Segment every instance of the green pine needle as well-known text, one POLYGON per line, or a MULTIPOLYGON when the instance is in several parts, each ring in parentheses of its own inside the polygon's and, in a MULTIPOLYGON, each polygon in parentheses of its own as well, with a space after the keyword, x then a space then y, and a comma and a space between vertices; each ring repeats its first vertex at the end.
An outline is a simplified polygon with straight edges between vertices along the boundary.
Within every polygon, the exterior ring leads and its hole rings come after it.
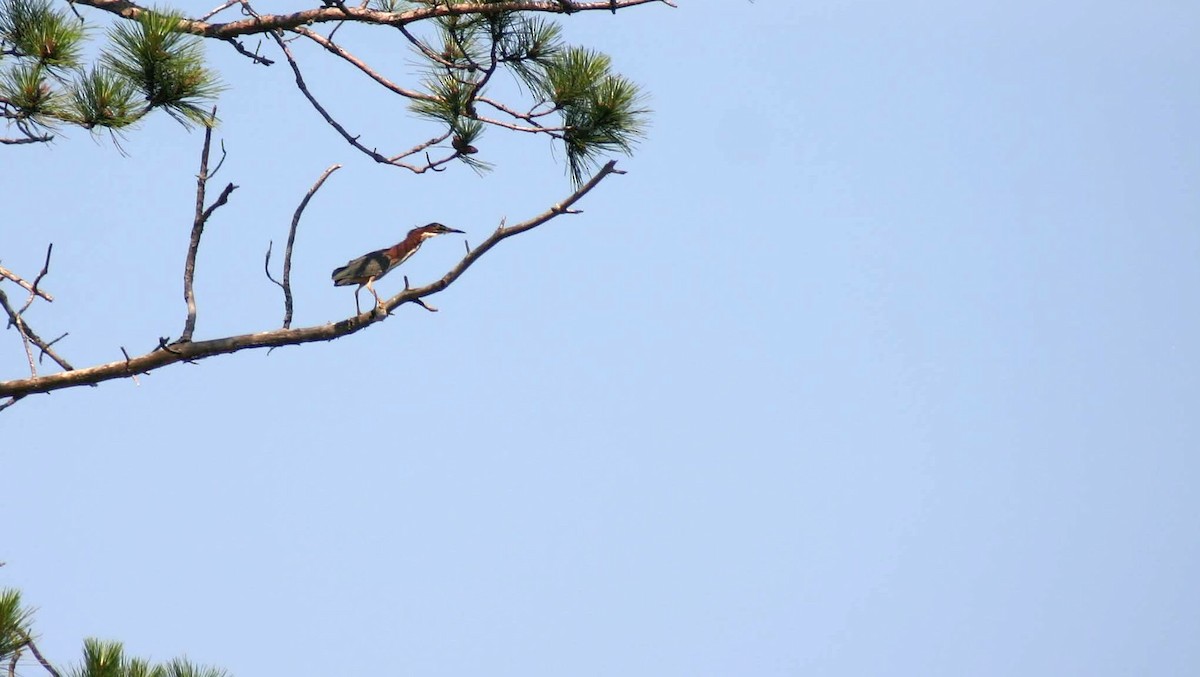
POLYGON ((29 63, 15 65, 0 73, 0 95, 19 111, 22 117, 38 124, 46 125, 52 124, 53 119, 62 115, 58 105, 60 97, 50 86, 45 77, 45 69, 40 65, 29 63))
POLYGON ((21 602, 20 591, 12 589, 0 589, 0 662, 7 662, 11 655, 26 644, 29 632, 29 622, 31 615, 31 611, 22 607, 21 602))
POLYGON ((473 104, 471 97, 475 82, 464 82, 453 76, 445 74, 436 74, 426 78, 424 83, 429 92, 437 98, 433 100, 414 100, 409 108, 419 115, 444 122, 449 125, 455 125, 462 116, 473 117, 473 104))
POLYGON ((17 54, 37 61, 39 65, 52 69, 61 70, 76 68, 80 64, 85 30, 81 23, 64 11, 52 9, 49 0, 3 0, 0 4, 0 41, 10 43, 17 54))
POLYGON ((545 80, 540 88, 546 99, 552 102, 559 108, 564 108, 581 101, 602 78, 609 74, 610 58, 602 53, 573 45, 563 50, 545 66, 545 80))
POLYGON ((71 93, 70 120, 90 130, 99 127, 118 129, 130 126, 139 120, 142 114, 136 101, 137 90, 134 84, 105 68, 101 67, 92 69, 77 81, 71 93))
POLYGON ((161 107, 182 121, 206 125, 211 123, 209 107, 223 88, 214 72, 205 66, 201 38, 179 32, 180 15, 146 11, 135 21, 118 23, 109 32, 114 51, 105 51, 102 58, 105 65, 115 73, 131 81, 143 93, 150 108, 161 107))
POLYGON ((637 85, 625 78, 610 72, 610 59, 603 54, 578 47, 569 47, 547 66, 543 94, 561 110, 566 131, 564 137, 569 173, 576 184, 580 184, 602 154, 617 151, 630 155, 636 141, 644 136, 649 110, 643 106, 644 97, 637 85))
POLYGON ((123 646, 120 642, 104 641, 93 638, 86 638, 84 643, 82 664, 76 671, 72 671, 72 677, 123 677, 126 664, 123 651, 123 646))
POLYGON ((212 667, 195 665, 185 659, 177 658, 172 660, 163 666, 163 677, 228 677, 228 673, 224 670, 212 667))
POLYGON ((561 29, 557 23, 539 18, 522 18, 520 22, 501 42, 500 49, 501 59, 509 69, 528 90, 540 92, 542 83, 545 79, 547 67, 559 57, 562 48, 561 29))

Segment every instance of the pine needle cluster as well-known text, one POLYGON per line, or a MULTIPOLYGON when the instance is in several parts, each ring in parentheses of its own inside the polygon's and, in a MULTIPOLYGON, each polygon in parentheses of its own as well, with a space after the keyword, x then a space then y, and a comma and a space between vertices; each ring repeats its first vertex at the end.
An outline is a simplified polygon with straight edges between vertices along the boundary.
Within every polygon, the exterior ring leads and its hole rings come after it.
POLYGON ((154 109, 163 109, 184 124, 212 124, 205 110, 222 88, 216 75, 205 66, 201 39, 175 31, 180 15, 147 10, 135 21, 117 23, 108 33, 109 47, 103 51, 98 64, 85 65, 82 55, 89 32, 81 20, 65 10, 53 8, 49 0, 0 0, 0 116, 31 134, 57 127, 60 123, 118 131, 130 127, 154 109))
MULTIPOLYGON (((164 663, 155 664, 144 659, 127 657, 121 643, 88 638, 84 640, 82 661, 62 673, 68 677, 228 677, 224 670, 194 664, 184 658, 176 658, 164 663)), ((22 605, 19 591, 8 589, 0 589, 0 664, 11 666, 10 672, 19 666, 22 660, 29 660, 33 650, 34 635, 31 627, 32 611, 22 605)))
MULTIPOLYGON (((470 148, 485 129, 478 112, 479 97, 485 97, 495 71, 506 70, 534 99, 523 119, 531 126, 554 129, 553 136, 564 145, 570 178, 578 185, 604 154, 618 151, 628 155, 645 132, 649 114, 642 91, 634 82, 612 71, 610 58, 599 52, 563 43, 561 27, 555 22, 513 10, 438 17, 436 37, 420 45, 417 53, 427 63, 423 85, 431 97, 410 104, 415 113, 446 124, 456 143, 470 148)), ((396 0, 382 0, 381 6, 446 4, 446 0, 411 0, 406 4, 396 0)), ((462 156, 465 161, 473 162, 469 155, 462 156)), ((452 0, 448 5, 463 4, 452 0)))

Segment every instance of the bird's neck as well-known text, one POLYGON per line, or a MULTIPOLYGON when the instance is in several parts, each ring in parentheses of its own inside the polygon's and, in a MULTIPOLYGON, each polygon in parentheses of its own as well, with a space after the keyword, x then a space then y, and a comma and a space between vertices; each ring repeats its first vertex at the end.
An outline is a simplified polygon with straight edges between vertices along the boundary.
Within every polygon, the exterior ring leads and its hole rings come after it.
POLYGON ((402 241, 393 246, 389 252, 394 256, 400 256, 406 253, 411 253, 420 247, 424 240, 419 233, 411 233, 402 241))

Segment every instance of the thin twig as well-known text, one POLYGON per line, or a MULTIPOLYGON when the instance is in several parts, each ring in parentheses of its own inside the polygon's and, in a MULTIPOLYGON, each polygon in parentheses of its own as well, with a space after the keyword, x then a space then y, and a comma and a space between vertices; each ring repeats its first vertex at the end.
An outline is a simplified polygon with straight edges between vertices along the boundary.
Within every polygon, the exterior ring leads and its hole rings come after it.
POLYGON ((28 357, 30 361, 31 371, 36 372, 29 343, 37 346, 43 354, 48 355, 62 368, 68 371, 73 370, 72 366, 52 349, 49 343, 45 342, 27 323, 21 315, 9 304, 6 294, 0 289, 0 305, 6 312, 9 318, 9 326, 16 326, 23 340, 27 342, 25 346, 28 357))
MULTIPOLYGON (((208 174, 209 179, 215 178, 219 172, 227 158, 227 154, 224 142, 222 139, 220 143, 221 156, 215 168, 212 169, 208 174)), ((213 120, 215 120, 215 108, 213 109, 214 115, 213 120)))
POLYGON ((231 183, 230 182, 222 191, 217 200, 204 211, 203 216, 204 220, 206 221, 216 209, 226 204, 231 193, 239 187, 231 183))
POLYGON ((542 213, 530 219, 512 226, 506 226, 503 218, 498 228, 482 243, 472 250, 441 278, 423 287, 409 288, 407 278, 405 280, 405 290, 384 302, 384 308, 389 314, 402 303, 412 302, 443 290, 456 280, 476 261, 493 247, 503 240, 535 228, 563 214, 576 214, 581 212, 570 208, 610 174, 623 175, 624 171, 616 169, 616 160, 610 160, 590 179, 564 200, 554 205, 542 213))
POLYGON ((239 3, 239 0, 227 0, 227 1, 205 14, 198 19, 201 21, 206 21, 221 12, 239 3))
POLYGON ((332 35, 328 38, 307 28, 301 27, 295 27, 292 32, 303 35, 332 53, 353 65, 369 77, 390 91, 406 98, 417 100, 434 101, 439 100, 436 96, 406 89, 392 82, 378 73, 360 59, 332 41, 332 35))
MULTIPOLYGON (((123 354, 125 358, 126 366, 130 363, 131 359, 127 351, 124 346, 121 346, 120 349, 123 354)), ((135 372, 131 372, 130 375, 136 386, 140 386, 140 382, 138 378, 138 374, 135 372)))
POLYGON ((436 163, 431 163, 422 168, 399 162, 398 159, 405 155, 389 158, 381 154, 375 149, 368 148, 358 140, 361 137, 350 134, 326 109, 309 90, 296 60, 286 42, 278 32, 269 33, 283 52, 293 72, 297 87, 314 108, 330 126, 334 128, 350 145, 380 164, 387 164, 408 169, 413 172, 419 174, 458 157, 458 153, 436 163))
POLYGON ((37 143, 47 143, 53 140, 53 135, 46 134, 39 136, 33 136, 18 139, 6 137, 0 137, 0 144, 9 145, 17 145, 37 143))
POLYGON ((271 275, 270 268, 270 261, 273 245, 273 240, 269 242, 268 250, 265 255, 264 267, 264 271, 269 280, 278 286, 283 290, 283 285, 271 275))
POLYGON ((294 57, 280 33, 276 31, 269 33, 284 53, 285 57, 293 71, 297 87, 329 125, 333 127, 351 145, 381 164, 392 164, 387 158, 373 150, 367 148, 358 141, 359 137, 351 135, 342 125, 335 120, 311 93, 308 89, 302 74, 294 57))
MULTIPOLYGON (((391 163, 401 159, 425 150, 430 147, 446 140, 453 134, 453 129, 439 136, 432 138, 422 143, 417 145, 401 154, 388 158, 391 163)), ((427 154, 427 162, 432 163, 427 154)))
POLYGON ((53 247, 53 243, 49 243, 43 267, 32 283, 30 290, 30 296, 17 314, 23 314, 33 302, 37 294, 39 283, 47 274, 49 270, 50 259, 53 247))
POLYGON ((255 52, 251 52, 242 45, 241 42, 234 38, 229 38, 225 40, 233 47, 237 52, 249 58, 255 63, 265 66, 270 66, 274 64, 274 61, 255 52))
POLYGON ((49 302, 53 302, 54 298, 50 293, 39 288, 35 289, 33 285, 14 273, 0 265, 0 277, 11 280, 26 290, 40 297, 49 302))
POLYGON ((327 168, 306 194, 295 211, 290 228, 285 251, 281 286, 285 297, 285 312, 283 324, 284 329, 290 328, 293 312, 293 299, 290 284, 290 274, 293 248, 300 218, 307 205, 313 196, 331 174, 341 168, 342 164, 334 164, 327 168))

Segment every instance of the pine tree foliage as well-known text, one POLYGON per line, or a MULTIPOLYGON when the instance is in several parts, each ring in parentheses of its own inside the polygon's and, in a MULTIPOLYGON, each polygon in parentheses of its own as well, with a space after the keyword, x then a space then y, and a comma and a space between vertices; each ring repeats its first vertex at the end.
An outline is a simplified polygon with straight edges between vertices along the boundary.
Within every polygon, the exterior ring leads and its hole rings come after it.
POLYGON ((221 89, 217 76, 204 65, 203 47, 199 38, 178 32, 181 15, 168 13, 144 12, 136 21, 116 24, 110 32, 112 48, 104 53, 103 62, 115 75, 128 81, 144 94, 149 108, 162 107, 174 116, 200 124, 206 124, 209 118, 204 106, 216 98, 221 89))
MULTIPOLYGON (((427 146, 386 159, 376 154, 373 159, 420 172, 456 159, 479 171, 489 167, 476 145, 486 130, 500 128, 551 138, 564 149, 569 176, 578 184, 604 154, 630 153, 645 130, 649 113, 637 85, 613 71, 609 57, 586 48, 566 44, 560 24, 546 17, 547 9, 573 13, 569 2, 539 10, 505 8, 513 3, 497 0, 371 0, 370 11, 388 13, 389 17, 357 17, 344 10, 349 20, 400 26, 421 64, 420 92, 401 91, 413 113, 442 125, 441 143, 451 146, 452 154, 422 167, 401 161, 427 146), (529 100, 521 104, 495 98, 497 73, 505 71, 529 100), (432 13, 419 19, 403 18, 414 12, 432 13)), ((212 34, 212 25, 168 9, 154 9, 130 2, 121 7, 84 1, 75 5, 97 7, 118 16, 101 38, 105 40, 97 63, 85 64, 82 57, 89 33, 82 16, 70 10, 64 0, 0 0, 0 115, 27 138, 0 142, 17 143, 51 140, 50 131, 65 123, 92 129, 125 130, 158 108, 185 124, 211 125, 211 109, 223 87, 216 73, 205 65, 202 36, 222 38, 264 66, 273 62, 247 51, 236 39, 212 34)), ((336 53, 332 30, 326 38, 303 26, 283 30, 267 27, 245 31, 291 40, 293 34, 326 41, 321 44, 336 53)), ((353 145, 358 137, 342 132, 353 145)))
MULTIPOLYGON (((61 673, 69 677, 229 677, 224 670, 194 664, 184 658, 176 658, 162 664, 155 664, 143 659, 126 656, 122 643, 88 638, 83 643, 82 659, 79 664, 61 673)), ((12 589, 0 589, 0 664, 10 668, 10 675, 23 663, 32 666, 30 654, 36 655, 36 662, 51 675, 57 674, 41 660, 45 658, 35 651, 35 640, 31 627, 32 611, 22 605, 20 592, 12 589)), ((28 669, 20 674, 31 674, 28 669)))
POLYGON ((615 151, 630 154, 637 140, 644 135, 649 112, 644 104, 645 98, 635 83, 612 72, 608 56, 582 47, 564 45, 560 26, 556 22, 514 11, 465 16, 453 15, 438 18, 437 42, 421 44, 417 52, 429 62, 424 87, 433 97, 412 102, 411 107, 417 114, 446 123, 455 137, 471 147, 486 125, 468 125, 463 121, 478 120, 477 100, 485 94, 494 72, 502 66, 537 99, 527 118, 532 122, 556 113, 559 122, 553 135, 564 144, 570 177, 577 185, 603 154, 615 151))
MULTIPOLYGON (((379 0, 303 2, 279 14, 263 0, 228 0, 202 15, 144 5, 142 0, 0 0, 0 146, 51 142, 60 129, 76 127, 123 137, 147 116, 161 110, 186 126, 205 126, 196 204, 184 274, 187 317, 180 338, 143 355, 81 369, 68 362, 53 346, 67 334, 50 340, 29 326, 25 313, 37 299, 54 300, 37 284, 49 272, 51 245, 40 273, 29 279, 3 268, 0 274, 30 294, 23 305, 13 304, 0 289, 0 308, 21 337, 30 377, 0 380, 0 413, 28 395, 144 374, 181 360, 191 361, 245 349, 326 341, 364 329, 389 316, 357 311, 349 322, 292 329, 293 299, 288 275, 297 220, 293 223, 284 257, 283 289, 285 310, 282 329, 196 341, 195 258, 204 223, 238 186, 231 183, 205 208, 211 143, 217 100, 226 91, 217 73, 205 63, 205 43, 232 47, 257 78, 286 73, 309 108, 297 112, 341 137, 353 150, 382 165, 431 176, 457 161, 480 173, 492 166, 486 134, 513 134, 561 148, 574 192, 543 214, 498 231, 472 250, 437 284, 409 288, 380 305, 390 310, 409 302, 433 310, 422 299, 445 288, 497 242, 535 228, 560 215, 610 175, 624 173, 608 155, 631 153, 646 131, 649 115, 640 86, 616 71, 608 55, 568 42, 556 16, 602 16, 637 7, 674 6, 670 0, 379 0), (317 57, 353 67, 352 74, 384 89, 388 98, 370 106, 325 92, 326 78, 304 76, 313 55, 292 46, 319 46, 317 57), (405 108, 437 131, 422 130, 393 148, 382 148, 360 126, 395 119, 388 107, 405 108), (397 54, 379 40, 400 44, 414 59, 381 58, 372 64, 360 54, 397 54), (39 375, 42 357, 47 357, 63 371, 39 375), (102 31, 86 23, 97 16, 110 23, 102 31), (376 38, 366 45, 360 42, 368 31, 376 38)), ((191 675, 186 664, 149 665, 126 659, 119 644, 88 643, 79 675, 191 675)), ((321 176, 297 211, 296 220, 307 201, 338 164, 321 176)), ((234 95, 253 96, 249 87, 234 95)))
POLYGON ((29 634, 30 611, 22 607, 19 591, 8 589, 0 589, 0 663, 4 663, 10 660, 12 655, 26 645, 29 634))
POLYGON ((52 7, 51 0, 0 0, 0 57, 11 57, 0 62, 0 114, 29 137, 52 138, 44 132, 64 123, 89 128, 123 129, 158 107, 185 123, 209 124, 206 111, 222 88, 216 75, 204 65, 202 39, 179 32, 180 15, 145 11, 134 21, 117 23, 107 35, 112 46, 104 51, 100 64, 85 67, 82 57, 88 32, 82 21, 68 11, 52 7))

